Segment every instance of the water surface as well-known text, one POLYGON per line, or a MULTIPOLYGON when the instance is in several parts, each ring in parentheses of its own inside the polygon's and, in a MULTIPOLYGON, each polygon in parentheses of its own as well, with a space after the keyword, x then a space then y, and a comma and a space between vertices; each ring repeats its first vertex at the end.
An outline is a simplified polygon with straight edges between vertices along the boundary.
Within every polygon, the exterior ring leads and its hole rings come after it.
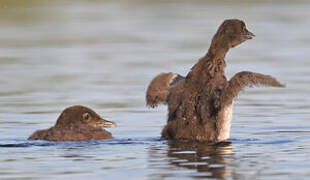
POLYGON ((310 175, 310 95, 309 49, 310 45, 310 3, 306 1, 185 1, 181 0, 165 1, 142 1, 138 0, 126 1, 79 1, 5 0, 0 2, 0 137, 0 179, 7 179, 122 179, 190 179, 203 178, 226 179, 307 179, 310 175), (226 18, 239 18, 245 21, 249 30, 256 34, 256 38, 231 50, 227 57, 227 76, 230 77, 238 71, 247 70, 271 74, 287 85, 285 89, 266 88, 246 89, 235 101, 230 143, 217 146, 201 144, 168 142, 160 139, 160 132, 166 121, 166 107, 162 106, 154 110, 146 107, 144 98, 147 85, 154 76, 161 72, 175 72, 185 75, 196 61, 206 53, 212 37, 220 23, 226 18), (34 130, 51 127, 64 107, 81 103, 92 108, 105 118, 117 122, 119 127, 110 129, 116 139, 103 141, 69 142, 58 143, 41 141, 28 141, 27 138, 34 130))

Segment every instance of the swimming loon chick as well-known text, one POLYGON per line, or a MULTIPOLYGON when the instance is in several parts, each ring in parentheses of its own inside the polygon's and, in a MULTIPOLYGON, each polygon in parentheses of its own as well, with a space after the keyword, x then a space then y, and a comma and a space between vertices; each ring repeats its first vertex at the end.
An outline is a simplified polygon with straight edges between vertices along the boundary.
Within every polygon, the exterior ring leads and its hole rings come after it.
POLYGON ((31 140, 36 140, 59 141, 73 141, 92 140, 111 139, 112 137, 111 133, 101 128, 113 127, 113 126, 117 125, 113 122, 102 119, 96 112, 84 106, 76 105, 77 106, 72 106, 65 109, 58 118, 56 124, 52 127, 48 129, 44 130, 39 130, 33 133, 28 139, 31 140))
POLYGON ((200 141, 219 142, 227 140, 229 137, 231 124, 233 99, 243 88, 247 86, 251 87, 260 85, 264 86, 285 87, 272 76, 247 71, 243 71, 236 74, 228 81, 225 76, 225 56, 229 49, 234 47, 254 37, 254 34, 248 31, 243 21, 236 19, 228 19, 222 23, 214 36, 207 54, 198 61, 184 79, 180 78, 175 84, 170 83, 179 75, 171 73, 159 75, 152 80, 147 90, 146 99, 148 105, 154 107, 160 103, 167 103, 169 112, 167 124, 162 131, 162 137, 166 139, 171 139, 200 141))

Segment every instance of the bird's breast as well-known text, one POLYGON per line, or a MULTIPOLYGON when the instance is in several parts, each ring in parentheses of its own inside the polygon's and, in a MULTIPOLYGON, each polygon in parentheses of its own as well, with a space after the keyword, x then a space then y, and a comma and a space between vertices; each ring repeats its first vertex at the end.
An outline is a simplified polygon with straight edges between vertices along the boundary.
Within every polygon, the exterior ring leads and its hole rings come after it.
POLYGON ((218 134, 218 141, 223 141, 229 139, 230 133, 231 124, 233 108, 233 102, 230 104, 225 106, 220 112, 218 118, 217 126, 218 134))

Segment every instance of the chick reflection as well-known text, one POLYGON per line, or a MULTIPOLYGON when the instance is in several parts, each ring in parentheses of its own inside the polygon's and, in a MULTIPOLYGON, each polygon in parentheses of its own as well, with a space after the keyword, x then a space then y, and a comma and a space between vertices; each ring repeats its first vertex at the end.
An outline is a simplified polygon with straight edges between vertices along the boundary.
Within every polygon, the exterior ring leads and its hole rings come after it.
POLYGON ((195 169, 199 172, 209 172, 205 174, 207 175, 202 176, 198 175, 193 177, 200 178, 214 178, 225 179, 232 176, 232 172, 224 166, 232 160, 229 158, 223 158, 226 156, 232 155, 232 144, 229 142, 224 142, 216 145, 212 145, 204 143, 182 142, 170 141, 168 142, 169 148, 168 153, 168 157, 174 157, 170 161, 170 163, 176 166, 191 169, 195 169))

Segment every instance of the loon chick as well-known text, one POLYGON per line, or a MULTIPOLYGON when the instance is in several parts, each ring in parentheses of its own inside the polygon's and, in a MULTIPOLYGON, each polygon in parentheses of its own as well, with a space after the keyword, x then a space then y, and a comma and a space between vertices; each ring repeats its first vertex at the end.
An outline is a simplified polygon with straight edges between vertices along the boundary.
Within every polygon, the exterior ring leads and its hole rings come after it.
POLYGON ((147 104, 154 107, 160 103, 167 103, 169 112, 167 124, 162 131, 162 137, 166 139, 188 140, 197 141, 206 141, 215 143, 227 140, 229 137, 231 124, 233 99, 244 87, 261 86, 285 87, 281 83, 271 76, 253 72, 243 71, 236 74, 228 81, 225 76, 225 66, 226 68, 225 56, 229 49, 234 47, 242 43, 247 40, 252 39, 255 35, 247 30, 244 22, 237 19, 228 19, 222 23, 214 36, 207 54, 196 63, 186 77, 173 84, 169 83, 175 79, 172 75, 177 76, 179 75, 171 73, 166 74, 162 74, 154 78, 149 85, 146 97, 147 104))
POLYGON ((117 125, 113 122, 102 119, 96 112, 84 106, 76 105, 77 106, 72 106, 65 109, 58 118, 56 124, 52 127, 48 129, 44 130, 39 130, 33 133, 28 139, 31 140, 36 140, 59 141, 73 141, 92 140, 111 139, 112 137, 111 133, 101 128, 113 127, 113 126, 117 125))

